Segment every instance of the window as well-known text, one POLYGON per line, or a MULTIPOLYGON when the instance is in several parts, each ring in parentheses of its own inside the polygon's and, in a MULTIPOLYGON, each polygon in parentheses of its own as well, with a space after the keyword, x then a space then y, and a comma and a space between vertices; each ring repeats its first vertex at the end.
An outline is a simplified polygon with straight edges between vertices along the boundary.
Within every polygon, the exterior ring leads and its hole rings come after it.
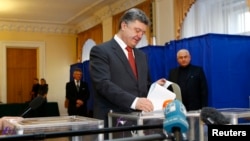
POLYGON ((181 37, 182 38, 190 37, 210 33, 233 34, 245 34, 250 33, 250 15, 246 0, 197 0, 192 6, 186 17, 182 26, 181 37))

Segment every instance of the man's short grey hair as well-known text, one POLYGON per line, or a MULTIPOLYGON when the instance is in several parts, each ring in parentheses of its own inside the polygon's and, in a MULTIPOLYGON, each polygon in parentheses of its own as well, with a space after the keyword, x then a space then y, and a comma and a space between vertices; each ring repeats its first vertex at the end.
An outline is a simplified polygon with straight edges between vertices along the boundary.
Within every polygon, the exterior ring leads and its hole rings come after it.
POLYGON ((128 10, 124 13, 119 22, 119 29, 121 29, 121 23, 123 22, 127 23, 132 22, 137 20, 149 26, 151 23, 149 19, 145 13, 145 12, 137 8, 132 8, 128 10))
POLYGON ((177 52, 176 56, 178 57, 181 52, 186 52, 190 57, 190 52, 186 49, 181 49, 177 52))

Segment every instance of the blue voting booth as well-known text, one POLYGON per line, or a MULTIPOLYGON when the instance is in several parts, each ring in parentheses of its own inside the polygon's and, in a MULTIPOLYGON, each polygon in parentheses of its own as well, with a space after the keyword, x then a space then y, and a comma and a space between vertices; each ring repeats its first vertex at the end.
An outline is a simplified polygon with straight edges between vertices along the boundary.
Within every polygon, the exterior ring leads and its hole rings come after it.
MULTIPOLYGON (((176 59, 176 54, 179 49, 184 48, 188 49, 192 56, 191 64, 202 66, 205 72, 207 78, 209 90, 209 106, 217 108, 228 108, 232 107, 239 108, 249 108, 250 84, 250 62, 250 36, 240 35, 211 34, 206 34, 199 36, 178 40, 174 40, 169 42, 162 46, 147 46, 140 49, 146 53, 148 57, 149 68, 152 81, 156 81, 158 79, 163 77, 168 78, 168 74, 170 69, 178 66, 176 59)), ((91 95, 90 99, 88 103, 91 110, 93 106, 93 92, 92 87, 90 82, 89 69, 89 60, 79 64, 75 64, 71 66, 72 68, 79 65, 83 69, 84 73, 83 80, 89 82, 89 86, 91 91, 91 95)))
POLYGON ((217 108, 227 108, 231 107, 242 108, 249 108, 250 85, 249 81, 250 75, 250 64, 249 66, 250 58, 250 36, 236 35, 212 34, 207 34, 205 35, 178 40, 171 41, 164 46, 148 46, 141 49, 148 55, 149 59, 149 64, 151 72, 152 79, 156 80, 161 77, 165 77, 168 78, 168 74, 170 69, 178 66, 176 59, 176 54, 179 49, 184 48, 188 49, 192 57, 191 64, 202 66, 205 72, 207 78, 209 90, 209 106, 217 108))

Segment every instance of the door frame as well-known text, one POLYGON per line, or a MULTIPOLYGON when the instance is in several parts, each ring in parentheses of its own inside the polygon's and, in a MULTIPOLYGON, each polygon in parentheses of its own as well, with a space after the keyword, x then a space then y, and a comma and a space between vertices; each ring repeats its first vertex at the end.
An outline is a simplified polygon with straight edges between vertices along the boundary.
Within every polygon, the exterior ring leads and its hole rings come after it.
POLYGON ((0 60, 0 66, 2 66, 0 70, 0 79, 1 77, 0 84, 0 93, 1 91, 0 97, 0 101, 4 103, 8 102, 7 101, 7 71, 6 73, 7 67, 7 61, 6 54, 7 48, 29 48, 27 49, 33 48, 37 49, 37 62, 38 60, 37 66, 37 70, 38 78, 44 78, 45 76, 45 42, 26 41, 0 41, 0 46, 1 50, 0 55, 2 56, 0 60))

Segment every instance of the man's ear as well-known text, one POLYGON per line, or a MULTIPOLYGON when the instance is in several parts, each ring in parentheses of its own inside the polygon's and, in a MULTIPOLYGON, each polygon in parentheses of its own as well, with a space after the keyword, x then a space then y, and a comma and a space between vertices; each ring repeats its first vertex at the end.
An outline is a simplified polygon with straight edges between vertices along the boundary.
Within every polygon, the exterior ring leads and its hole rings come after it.
POLYGON ((125 30, 123 29, 127 28, 127 23, 123 21, 122 23, 121 21, 121 30, 125 30))

